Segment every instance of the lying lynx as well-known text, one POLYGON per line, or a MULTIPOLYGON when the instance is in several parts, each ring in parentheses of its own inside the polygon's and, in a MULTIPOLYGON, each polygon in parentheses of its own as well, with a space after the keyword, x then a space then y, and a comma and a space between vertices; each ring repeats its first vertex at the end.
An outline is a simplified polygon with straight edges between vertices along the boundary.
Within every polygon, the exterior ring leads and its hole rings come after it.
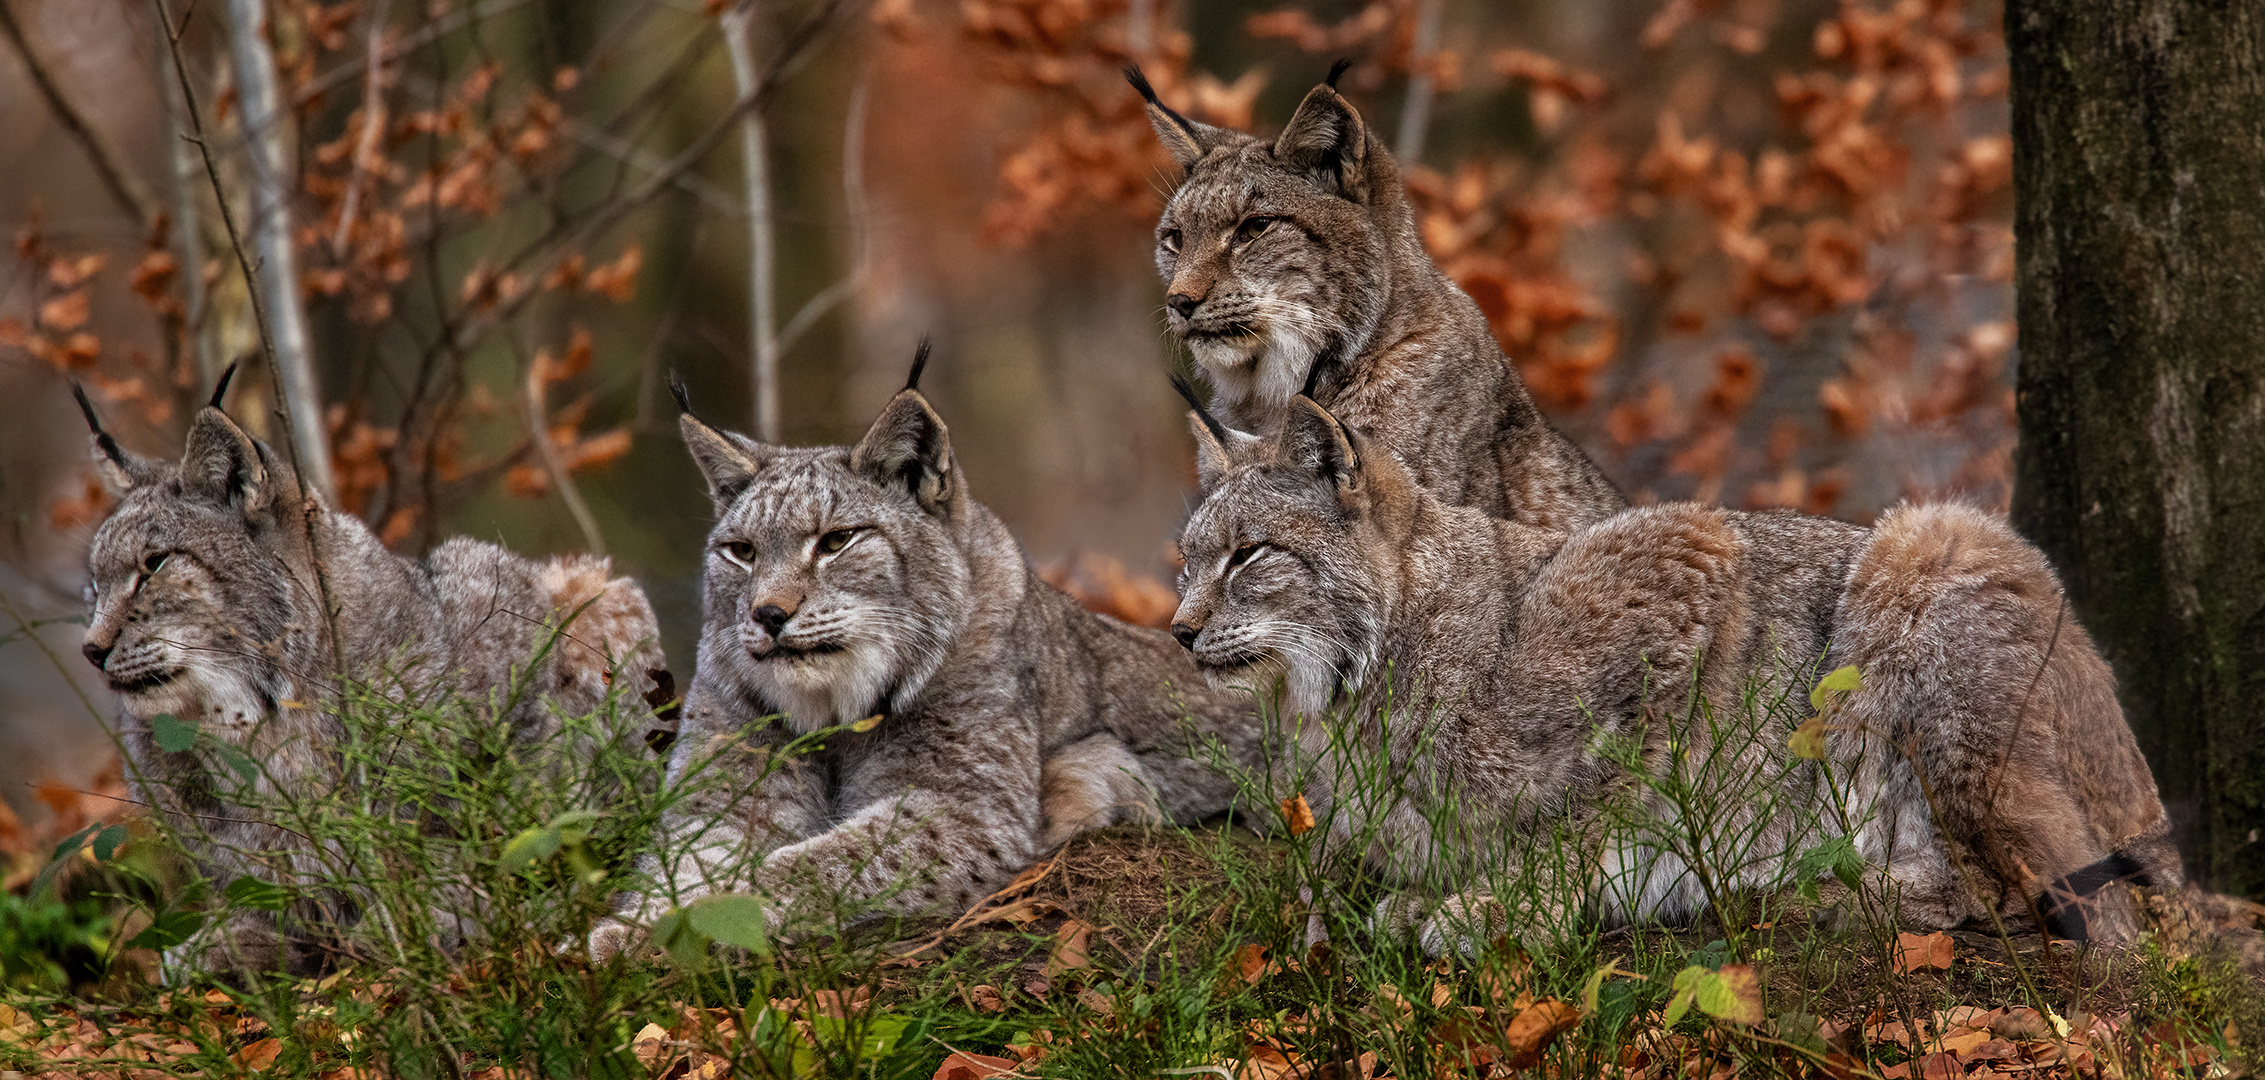
MULTIPOLYGON (((138 793, 188 835, 202 872, 223 886, 239 875, 306 881, 315 865, 312 841, 229 801, 236 778, 210 774, 196 752, 163 750, 153 734, 153 719, 169 713, 258 763, 257 800, 316 795, 341 783, 334 753, 344 733, 334 711, 337 673, 378 692, 424 700, 451 693, 469 702, 509 701, 509 710, 495 717, 519 744, 559 754, 557 711, 583 716, 606 710, 617 671, 636 687, 662 666, 654 614, 635 583, 612 576, 605 559, 575 556, 536 562, 477 540, 451 539, 422 561, 392 555, 357 518, 332 510, 300 487, 292 468, 220 411, 225 375, 210 404, 196 415, 178 466, 123 451, 80 393, 100 463, 120 502, 91 542, 90 613, 82 651, 118 695, 122 741, 138 793), (561 635, 531 672, 525 667, 554 632, 561 635)), ((245 909, 167 958, 216 970, 316 970, 338 944, 330 934, 352 920, 351 900, 309 900, 280 916, 245 909)), ((630 739, 652 719, 638 706, 612 712, 630 739)))
POLYGON ((919 364, 856 447, 785 448, 716 430, 685 411, 680 425, 720 515, 707 548, 702 655, 671 766, 672 780, 706 759, 730 782, 688 799, 663 822, 664 848, 691 852, 663 894, 648 895, 593 933, 592 953, 611 956, 667 909, 713 891, 751 889, 768 899, 771 929, 824 923, 837 910, 866 915, 961 911, 1079 828, 1132 819, 1196 820, 1229 808, 1236 784, 1204 763, 1185 726, 1187 716, 1239 763, 1255 760, 1257 725, 1248 695, 1212 690, 1168 637, 1089 612, 1035 576, 1005 526, 969 496, 943 423, 918 390, 919 364), (798 735, 841 726, 815 753, 781 758, 773 753, 798 735))
POLYGON ((1156 265, 1167 284, 1167 321, 1188 345, 1225 421, 1242 430, 1268 435, 1280 426, 1290 399, 1301 389, 1401 458, 1421 483, 1446 501, 1547 528, 1570 529, 1597 521, 1627 505, 1618 491, 1586 456, 1540 414, 1474 301, 1439 272, 1422 246, 1397 165, 1381 141, 1329 82, 1314 88, 1273 142, 1191 121, 1161 103, 1136 68, 1126 73, 1145 98, 1157 135, 1187 175, 1168 200, 1157 227, 1156 265))
POLYGON ((1605 839, 1600 806, 1628 797, 1654 820, 1674 820, 1675 808, 1642 783, 1677 754, 1712 765, 1714 782, 1784 773, 1775 819, 1703 823, 1711 830, 1755 829, 1757 859, 1726 884, 1758 885, 1813 843, 1819 762, 1789 766, 1787 721, 1708 747, 1712 727, 1684 702, 1694 693, 1727 710, 1756 682, 1760 698, 1808 689, 1818 665, 1855 665, 1863 680, 1834 713, 1823 755, 1857 808, 1854 848, 1896 885, 1904 922, 1934 928, 2040 908, 2050 929, 2067 936, 2129 937, 2135 910, 2123 888, 2092 895, 2112 878, 2181 879, 2154 782, 2116 703, 2110 671, 2069 616, 2044 558, 1997 519, 1960 506, 1898 508, 1869 529, 1790 513, 1742 513, 1678 503, 1630 510, 1569 536, 1447 505, 1419 487, 1398 460, 1302 397, 1278 441, 1235 449, 1197 423, 1204 497, 1180 540, 1187 567, 1174 630, 1217 683, 1252 686, 1282 678, 1286 709, 1339 717, 1350 753, 1380 756, 1384 775, 1410 778, 1389 795, 1309 789, 1321 814, 1333 798, 1370 803, 1336 818, 1342 844, 1362 813, 1377 831, 1362 856, 1389 879, 1458 896, 1423 928, 1427 948, 1467 947, 1465 931, 1511 917, 1474 890, 1488 876, 1475 838, 1532 835, 1563 824, 1575 838, 1574 880, 1543 889, 1578 899, 1528 916, 1555 919, 1576 903, 1611 920, 1688 917, 1702 902, 1699 880, 1673 856, 1640 842, 1605 839), (1640 771, 1599 748, 1611 737, 1639 747, 1640 771), (1365 707, 1396 693, 1388 716, 1365 707))

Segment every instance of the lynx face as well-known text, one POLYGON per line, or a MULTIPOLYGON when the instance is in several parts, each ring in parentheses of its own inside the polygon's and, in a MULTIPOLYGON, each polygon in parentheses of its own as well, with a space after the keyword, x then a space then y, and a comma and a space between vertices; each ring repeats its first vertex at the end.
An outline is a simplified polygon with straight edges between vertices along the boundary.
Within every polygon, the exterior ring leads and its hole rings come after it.
POLYGON ((709 481, 721 517, 710 535, 704 573, 705 613, 701 659, 740 688, 780 707, 798 732, 853 722, 913 698, 941 664, 948 643, 970 610, 969 565, 946 531, 952 486, 947 449, 941 465, 919 457, 927 432, 883 427, 895 420, 934 421, 934 445, 942 446, 943 426, 923 404, 902 409, 899 400, 857 448, 792 449, 770 446, 684 418, 685 437, 709 481))
POLYGON ((179 466, 125 457, 103 458, 114 487, 124 487, 121 507, 99 528, 90 549, 89 619, 82 650, 118 694, 127 713, 144 721, 164 712, 197 721, 220 737, 240 739, 274 708, 276 647, 294 628, 293 575, 277 548, 291 543, 272 508, 280 465, 216 409, 207 409, 194 422, 186 455, 179 466))
POLYGON ((1272 411, 1287 405, 1318 355, 1354 355, 1364 348, 1383 314, 1387 293, 1388 247, 1368 204, 1367 134, 1357 114, 1331 87, 1316 87, 1274 143, 1192 121, 1154 105, 1151 120, 1188 175, 1166 205, 1157 227, 1156 267, 1167 283, 1167 323, 1185 341, 1226 408, 1251 403, 1272 411))
POLYGON ((1384 622, 1379 589, 1363 551, 1379 541, 1359 470, 1353 437, 1330 420, 1325 430, 1314 416, 1321 411, 1299 398, 1279 443, 1244 447, 1238 460, 1199 423, 1196 428, 1205 495, 1180 535, 1182 599, 1172 633, 1193 652, 1198 665, 1215 684, 1269 692, 1278 677, 1286 684, 1286 708, 1315 715, 1324 709, 1341 685, 1360 687, 1380 653, 1384 622))

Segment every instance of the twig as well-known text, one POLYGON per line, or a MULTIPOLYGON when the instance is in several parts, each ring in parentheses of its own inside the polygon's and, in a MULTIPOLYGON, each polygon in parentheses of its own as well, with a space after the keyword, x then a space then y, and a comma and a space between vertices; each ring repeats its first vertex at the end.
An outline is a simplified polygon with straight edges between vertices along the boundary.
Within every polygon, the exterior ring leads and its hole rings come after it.
MULTIPOLYGON (((767 443, 779 442, 778 367, 779 346, 774 290, 775 261, 773 212, 767 162, 767 131, 760 106, 746 109, 740 119, 743 173, 749 239, 750 343, 755 438, 767 443)), ((739 99, 754 99, 761 82, 750 39, 754 13, 754 0, 743 0, 719 19, 739 99)))
POLYGON ((0 604, 15 623, 20 634, 30 640, 47 658, 88 712, 99 723, 106 723, 103 716, 57 654, 38 636, 35 626, 24 617, 4 590, 0 590, 0 604))
MULTIPOLYGON (((185 139, 167 139, 168 176, 173 218, 171 237, 185 294, 183 323, 196 361, 200 386, 211 386, 222 371, 220 348, 210 328, 210 299, 203 272, 205 257, 200 213, 195 190, 198 163, 185 139)), ((183 105, 175 84, 186 81, 186 73, 176 74, 177 53, 163 45, 172 28, 160 22, 156 29, 162 41, 154 51, 158 84, 155 89, 161 101, 165 131, 179 131, 183 105)))
POLYGON ((1423 151, 1435 89, 1431 66, 1436 55, 1444 0, 1420 0, 1411 53, 1412 68, 1399 125, 1394 155, 1404 168, 1417 164, 1423 151))
MULTIPOLYGON (((578 143, 649 173, 658 173, 668 164, 657 155, 642 149, 602 129, 569 117, 563 122, 568 134, 578 143)), ((719 214, 736 217, 745 210, 724 190, 693 173, 680 173, 673 178, 674 185, 719 214)))
POLYGON ((854 86, 845 116, 842 174, 844 203, 850 227, 854 262, 849 273, 810 298, 777 334, 777 347, 782 355, 795 340, 838 304, 858 292, 870 271, 870 234, 863 171, 864 134, 871 79, 869 68, 854 86))
POLYGON ((383 41, 389 0, 379 0, 370 16, 368 53, 362 107, 362 127, 352 161, 352 166, 337 225, 330 244, 334 257, 342 260, 346 257, 351 228, 356 216, 362 188, 368 172, 367 165, 376 155, 381 134, 386 125, 387 111, 381 79, 384 52, 383 41))
POLYGON ((119 154, 98 131, 93 128, 64 95, 48 70, 33 50, 6 0, 0 0, 0 29, 15 47, 35 85, 63 128, 82 148, 111 196, 123 210, 145 226, 163 214, 146 188, 119 166, 119 154))
POLYGON ((522 403, 526 422, 535 451, 551 482, 582 532, 589 552, 601 557, 606 556, 606 549, 595 519, 549 439, 545 423, 541 366, 530 360, 524 360, 525 376, 522 381, 522 403))

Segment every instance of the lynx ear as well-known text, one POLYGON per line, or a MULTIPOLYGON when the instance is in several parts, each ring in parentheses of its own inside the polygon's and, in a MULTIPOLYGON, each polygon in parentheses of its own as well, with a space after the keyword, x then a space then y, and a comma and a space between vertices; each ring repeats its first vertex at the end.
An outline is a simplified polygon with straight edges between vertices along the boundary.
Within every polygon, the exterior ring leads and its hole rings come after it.
POLYGON ((953 499, 953 464, 947 428, 919 391, 908 388, 894 396, 851 453, 851 467, 886 487, 902 487, 929 512, 946 513, 953 499))
POLYGON ((1147 115, 1159 139, 1183 171, 1189 170, 1213 149, 1222 144, 1229 134, 1226 130, 1192 121, 1162 103, 1152 86, 1136 64, 1128 64, 1124 71, 1127 80, 1146 102, 1147 115))
POLYGON ((1247 459, 1250 450, 1265 441, 1258 436, 1227 428, 1213 416, 1184 379, 1175 374, 1171 379, 1172 386, 1191 407, 1189 419, 1196 446, 1199 487, 1208 493, 1236 464, 1247 459))
POLYGON ((223 506, 233 506, 248 517, 266 509, 272 497, 271 471, 257 442, 218 408, 207 406, 199 411, 189 432, 179 474, 183 494, 223 506))
POLYGON ((74 396, 90 429, 92 455, 108 487, 121 494, 135 487, 156 481, 160 470, 154 463, 124 450, 104 428, 82 386, 74 379, 70 384, 74 396))
POLYGON ((1319 480, 1329 483, 1346 509, 1357 509, 1356 502, 1365 491, 1361 439, 1312 399, 1300 395, 1292 400, 1287 421, 1281 437, 1281 460, 1308 470, 1319 480))
POLYGON ((1305 172, 1351 201, 1365 204, 1369 196, 1367 132, 1361 117, 1331 85, 1323 84, 1309 92, 1273 146, 1273 156, 1288 167, 1305 172))

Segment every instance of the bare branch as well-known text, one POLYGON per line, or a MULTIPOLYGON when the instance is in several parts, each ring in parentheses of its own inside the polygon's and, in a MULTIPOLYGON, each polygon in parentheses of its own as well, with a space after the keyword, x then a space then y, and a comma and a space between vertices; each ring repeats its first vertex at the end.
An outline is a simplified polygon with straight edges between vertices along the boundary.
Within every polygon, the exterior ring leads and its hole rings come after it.
MULTIPOLYGON (((187 139, 168 139, 168 174, 173 220, 171 239, 180 268, 178 277, 184 288, 184 326, 190 338, 200 378, 199 386, 211 386, 220 375, 224 364, 210 317, 210 300, 203 271, 205 251, 197 191, 199 167, 197 156, 187 139)), ((178 57, 167 45, 171 28, 160 21, 155 28, 160 38, 155 53, 157 81, 156 91, 161 103, 165 132, 180 132, 184 103, 176 84, 186 84, 187 73, 174 70, 178 57)))
POLYGON ((592 554, 603 557, 607 554, 603 539, 594 517, 549 438, 545 414, 541 365, 524 358, 524 348, 520 347, 525 374, 522 380, 522 407, 532 445, 553 487, 558 493, 583 535, 586 547, 592 554))
POLYGON ((148 189, 120 166, 118 152, 99 131, 92 127, 63 94, 60 87, 32 48, 6 0, 0 0, 0 29, 16 49, 36 87, 63 128, 82 148, 111 196, 124 211, 146 226, 162 213, 148 189))
POLYGON ((853 264, 848 274, 809 299, 777 334, 777 346, 782 356, 800 336, 837 305, 857 293, 867 279, 871 264, 867 201, 863 175, 864 135, 872 76, 869 66, 853 88, 844 120, 842 175, 844 206, 850 229, 853 264))

